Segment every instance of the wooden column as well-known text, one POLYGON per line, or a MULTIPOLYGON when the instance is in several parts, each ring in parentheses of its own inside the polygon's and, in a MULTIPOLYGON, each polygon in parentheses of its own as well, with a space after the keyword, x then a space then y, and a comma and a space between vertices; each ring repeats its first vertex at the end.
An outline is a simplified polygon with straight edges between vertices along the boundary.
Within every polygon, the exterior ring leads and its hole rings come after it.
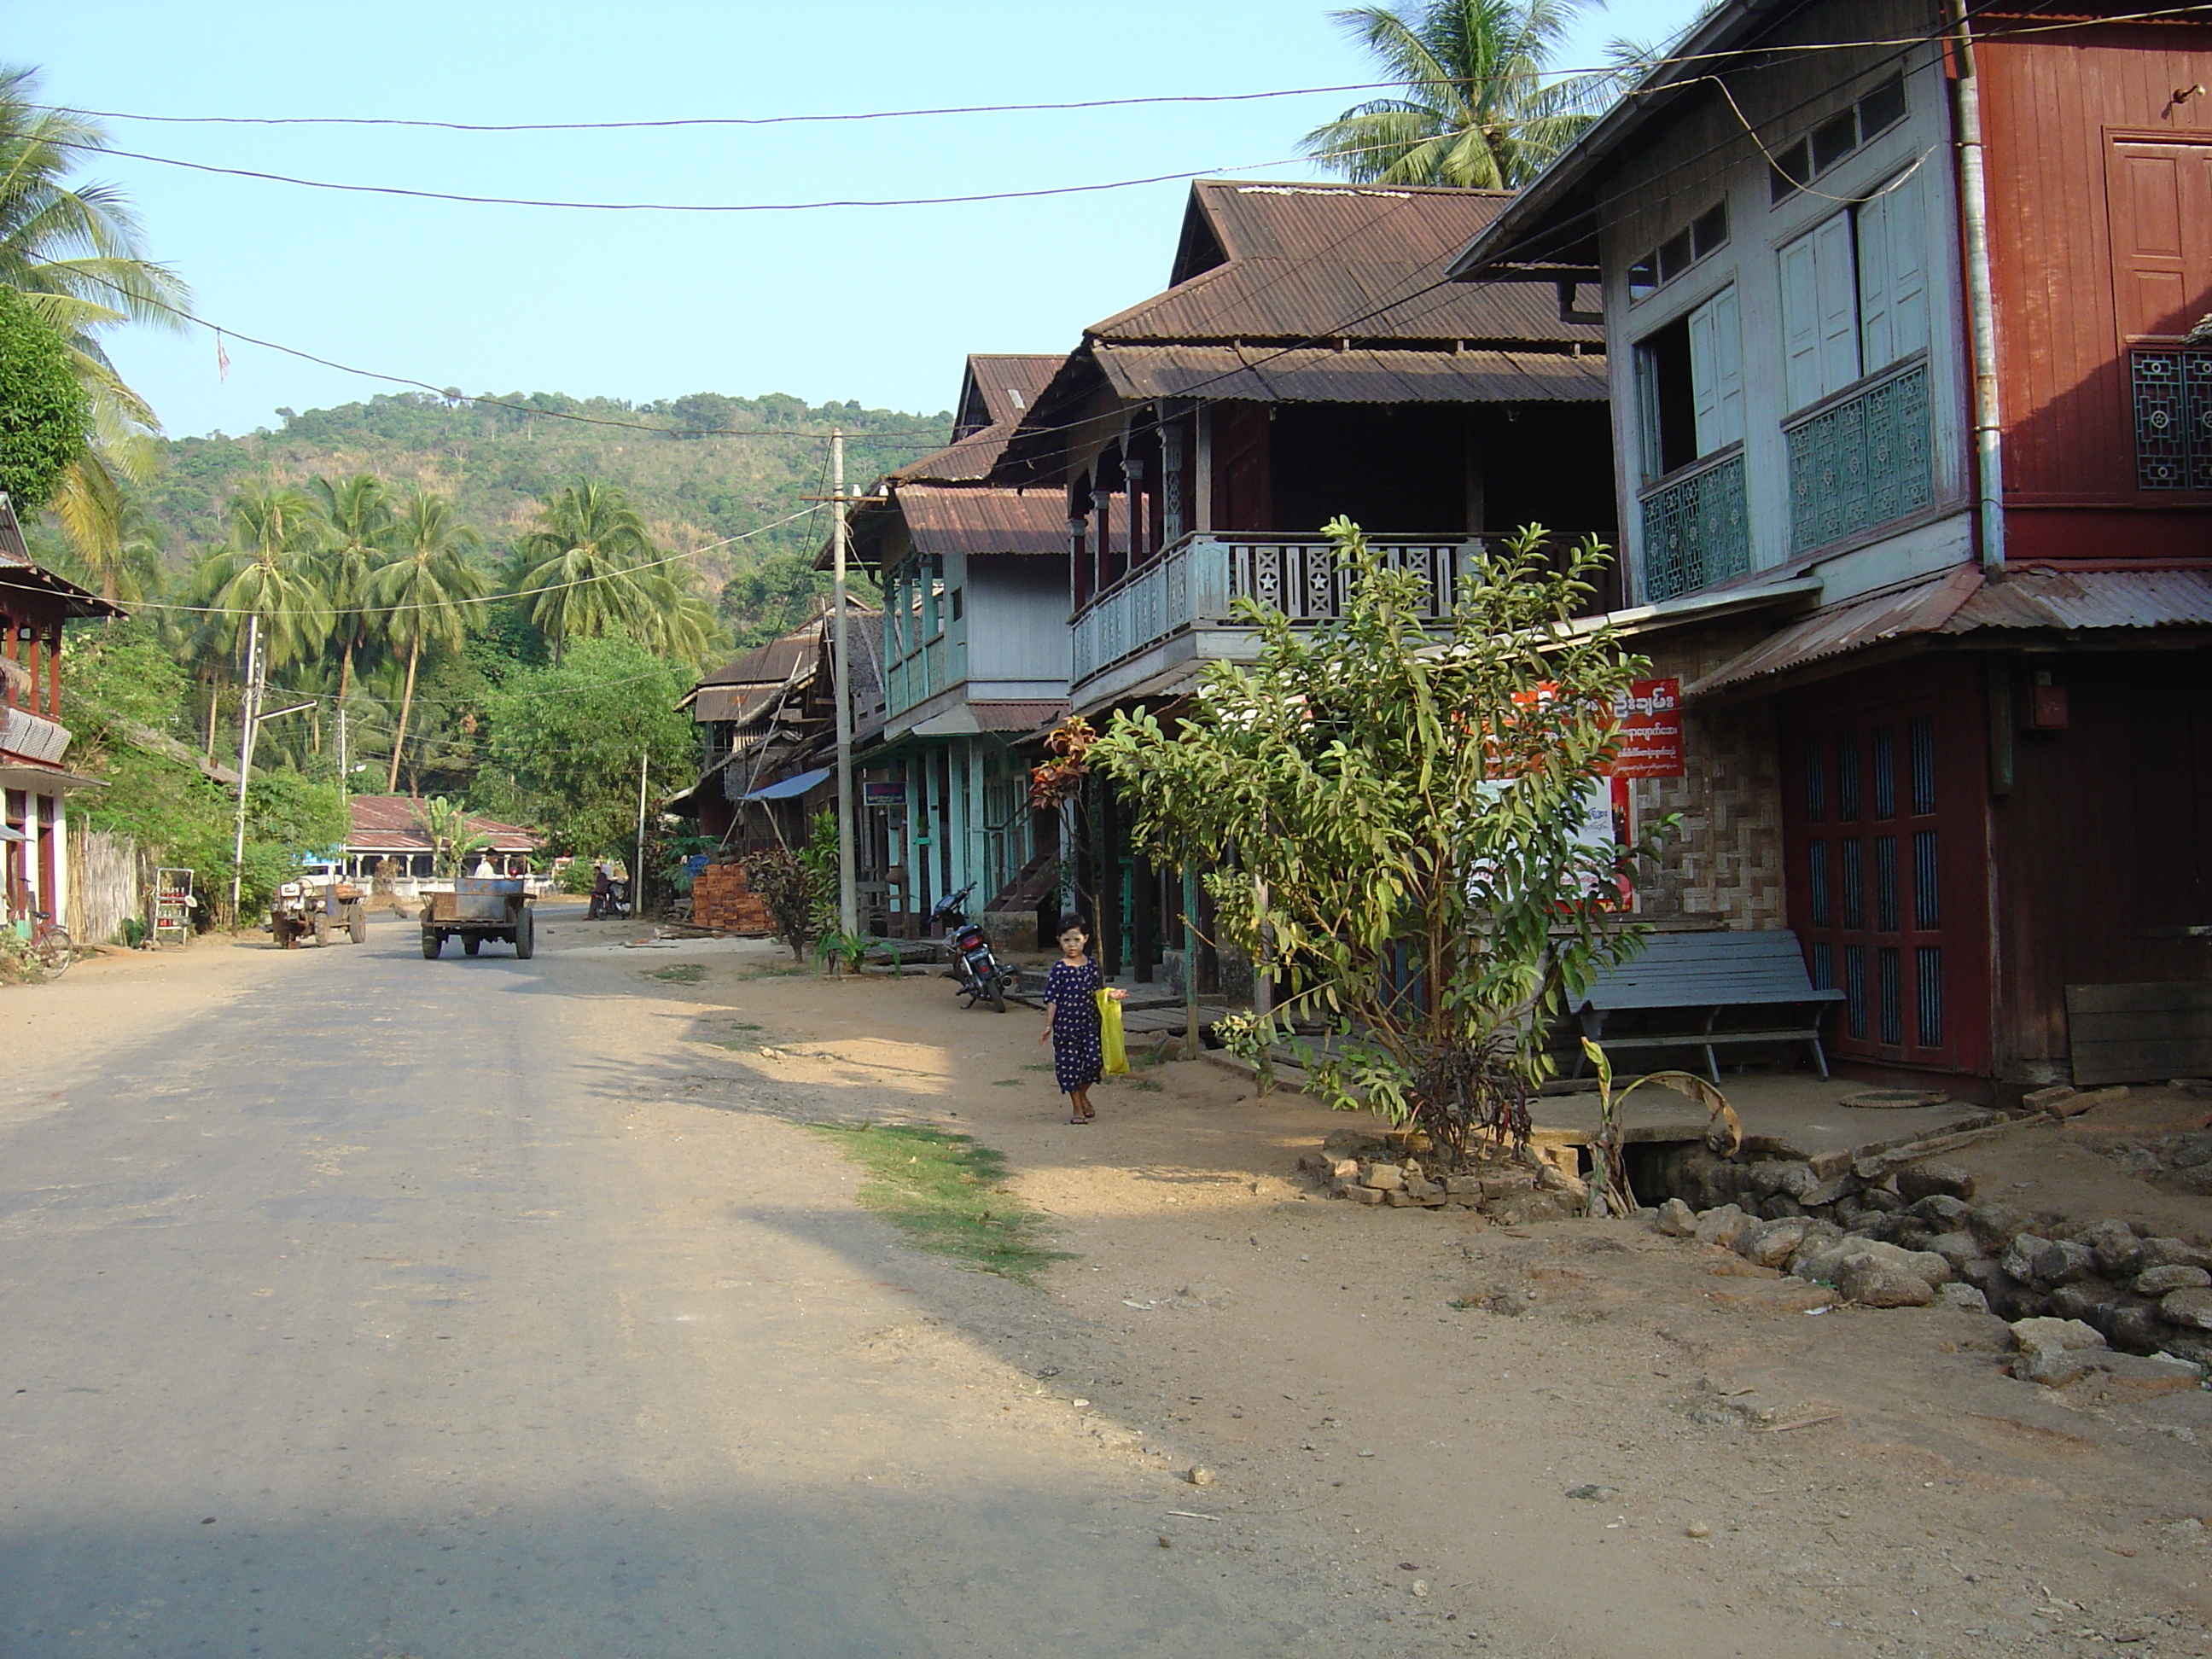
POLYGON ((1091 596, 1095 599, 1106 585, 1109 557, 1111 515, 1110 511, 1111 492, 1103 487, 1095 487, 1092 493, 1092 521, 1091 531, 1092 550, 1091 596))
POLYGON ((1160 902, 1160 885, 1154 865, 1133 849, 1130 902, 1133 920, 1133 976, 1139 983, 1152 983, 1160 947, 1158 922, 1160 902))
POLYGON ((1164 422, 1159 428, 1162 449, 1161 472, 1162 546, 1171 546, 1184 535, 1188 528, 1187 507, 1188 487, 1184 425, 1180 416, 1164 422))
POLYGON ((1213 529, 1214 462, 1213 429, 1216 407, 1209 405, 1197 408, 1193 416, 1194 432, 1189 510, 1192 530, 1202 532, 1213 529))

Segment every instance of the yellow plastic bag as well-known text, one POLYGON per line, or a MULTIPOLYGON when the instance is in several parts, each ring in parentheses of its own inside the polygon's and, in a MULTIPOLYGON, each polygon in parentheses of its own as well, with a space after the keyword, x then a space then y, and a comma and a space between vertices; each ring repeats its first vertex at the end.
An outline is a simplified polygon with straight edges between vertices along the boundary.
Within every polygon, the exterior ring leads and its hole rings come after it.
POLYGON ((1124 1075, 1129 1072, 1121 1002, 1103 988, 1094 994, 1100 1017, 1103 1069, 1106 1075, 1124 1075))

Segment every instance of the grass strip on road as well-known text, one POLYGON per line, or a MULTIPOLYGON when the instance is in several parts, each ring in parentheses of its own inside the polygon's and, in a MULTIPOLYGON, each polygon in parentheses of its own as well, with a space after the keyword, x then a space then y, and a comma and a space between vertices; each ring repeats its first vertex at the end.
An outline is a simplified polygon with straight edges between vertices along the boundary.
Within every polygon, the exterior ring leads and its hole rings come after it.
POLYGON ((1036 1241, 1042 1218, 1023 1206, 1002 1184, 1006 1171, 1004 1155, 961 1134, 909 1125, 818 1122, 810 1126, 834 1142, 872 1177, 858 1192, 859 1202, 884 1217, 919 1248, 957 1259, 969 1267, 1027 1283, 1053 1261, 1072 1259, 1070 1253, 1046 1249, 1036 1241))

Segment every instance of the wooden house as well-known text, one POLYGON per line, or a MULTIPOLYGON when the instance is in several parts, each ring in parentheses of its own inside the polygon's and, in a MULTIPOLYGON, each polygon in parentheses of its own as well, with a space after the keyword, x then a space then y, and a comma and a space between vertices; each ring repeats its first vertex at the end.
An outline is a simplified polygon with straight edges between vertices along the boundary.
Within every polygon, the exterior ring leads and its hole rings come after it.
POLYGON ((1069 667, 1066 509, 1058 486, 998 487, 986 482, 1010 437, 1063 363, 1057 356, 972 355, 967 362, 951 446, 884 477, 852 520, 854 557, 883 584, 883 706, 860 720, 864 875, 882 884, 887 925, 903 934, 921 932, 937 898, 973 886, 970 912, 989 910, 988 924, 1008 944, 1034 944, 1036 909, 1047 888, 1036 872, 1056 855, 1054 817, 1041 818, 1030 806, 1028 741, 1065 714, 1069 667))
MULTIPOLYGON (((1166 290, 1091 326, 1021 420, 992 477, 998 484, 1064 492, 1070 709, 1096 723, 1135 702, 1170 711, 1212 659, 1251 658, 1258 640, 1231 608, 1249 597, 1305 623, 1334 616, 1339 590, 1323 525, 1340 515, 1358 522, 1396 563, 1423 572, 1439 605, 1483 539, 1529 523, 1613 538, 1603 330, 1571 301, 1522 283, 1463 284, 1446 280, 1449 260, 1512 200, 1504 192, 1201 179, 1192 187, 1166 290)), ((1103 787, 1088 807, 1065 818, 1070 905, 1095 910, 1106 966, 1147 980, 1182 944, 1182 915, 1199 905, 1195 881, 1137 857, 1103 787)))
POLYGON ((1687 776, 1635 785, 1638 813, 1683 812, 1686 829, 1646 914, 1796 933, 1816 982, 1845 994, 1827 1048, 1849 1070, 1991 1096, 2047 1083, 2202 1073, 2212 1053, 2212 23, 2177 15, 2123 22, 2118 6, 1977 6, 1969 38, 1932 0, 1731 0, 1452 262, 1459 277, 1591 299, 1604 315, 1626 584, 1613 617, 1683 690, 1687 776))
POLYGON ((67 796, 82 789, 102 787, 98 780, 73 772, 66 762, 73 735, 61 722, 63 632, 68 620, 123 616, 118 607, 33 563, 11 503, 0 493, 0 923, 26 934, 40 915, 59 921, 68 915, 67 796))

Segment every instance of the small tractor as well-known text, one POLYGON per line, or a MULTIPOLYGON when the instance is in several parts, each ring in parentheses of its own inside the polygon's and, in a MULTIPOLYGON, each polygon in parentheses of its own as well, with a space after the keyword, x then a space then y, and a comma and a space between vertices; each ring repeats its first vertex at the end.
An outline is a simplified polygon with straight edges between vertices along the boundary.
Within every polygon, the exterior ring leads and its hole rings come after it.
POLYGON ((344 932, 356 945, 366 943, 368 936, 366 896, 362 888, 341 879, 335 869, 302 873, 301 878, 280 884, 271 902, 270 927, 276 944, 289 950, 311 934, 319 945, 330 943, 334 933, 344 932))

